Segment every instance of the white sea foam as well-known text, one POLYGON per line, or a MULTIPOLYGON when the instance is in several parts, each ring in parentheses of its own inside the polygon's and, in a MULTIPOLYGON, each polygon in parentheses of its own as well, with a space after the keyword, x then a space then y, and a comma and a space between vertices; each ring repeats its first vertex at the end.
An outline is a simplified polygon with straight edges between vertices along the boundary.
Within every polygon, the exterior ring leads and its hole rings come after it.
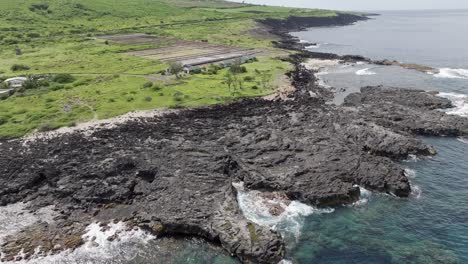
POLYGON ((457 140, 463 143, 468 144, 468 139, 466 138, 460 137, 458 138, 457 139, 457 140))
POLYGON ((321 44, 318 44, 317 42, 317 44, 306 46, 305 49, 316 49, 321 47, 321 44))
POLYGON ((464 117, 468 117, 468 95, 453 93, 448 93, 442 92, 437 95, 439 96, 451 100, 453 104, 455 107, 453 108, 444 110, 447 114, 456 115, 458 115, 464 117))
POLYGON ((330 213, 334 211, 334 209, 318 209, 307 205, 297 201, 293 201, 288 204, 284 201, 276 199, 272 200, 268 200, 260 195, 262 193, 258 191, 245 191, 242 183, 233 185, 238 189, 238 199, 239 205, 245 217, 249 220, 257 224, 270 227, 271 229, 279 231, 287 235, 293 235, 297 240, 300 236, 302 227, 306 216, 314 214, 330 213), (276 204, 283 208, 285 211, 278 216, 273 216, 269 211, 268 204, 276 204))
POLYGON ((310 43, 310 41, 301 39, 300 38, 299 43, 306 44, 310 43))
POLYGON ((410 196, 417 199, 421 198, 422 194, 422 190, 419 186, 415 185, 411 185, 411 191, 410 196))
POLYGON ((406 168, 405 171, 405 176, 411 179, 412 179, 416 178, 417 174, 417 172, 416 171, 412 169, 406 168))
POLYGON ((355 72, 357 73, 354 74, 362 76, 374 75, 377 73, 370 71, 370 69, 368 68, 364 68, 366 69, 362 69, 355 72))
POLYGON ((364 206, 364 205, 368 204, 369 201, 372 195, 372 192, 360 186, 355 185, 357 186, 355 187, 359 187, 360 191, 360 199, 356 202, 351 205, 351 206, 356 207, 364 206))
POLYGON ((459 69, 445 68, 441 68, 440 70, 439 68, 439 73, 435 74, 434 76, 438 78, 442 78, 461 79, 468 79, 468 70, 466 69, 459 69))
POLYGON ((52 206, 46 207, 43 208, 34 213, 26 210, 27 204, 25 203, 18 203, 0 207, 0 244, 7 236, 15 234, 23 229, 40 221, 49 223, 53 222, 53 219, 56 215, 54 211, 52 206))
POLYGON ((329 74, 329 72, 325 70, 321 70, 314 75, 318 76, 327 75, 329 74))
POLYGON ((410 154, 409 156, 408 154, 408 159, 404 160, 404 162, 416 162, 420 160, 416 155, 410 154))
POLYGON ((55 264, 59 263, 76 264, 91 263, 95 264, 100 263, 127 263, 135 259, 140 252, 147 246, 149 241, 156 238, 154 236, 138 228, 129 229, 123 222, 109 224, 106 228, 101 227, 99 223, 94 223, 88 226, 85 233, 82 238, 86 242, 74 251, 69 250, 53 255, 35 255, 29 260, 25 260, 10 262, 1 262, 7 264, 55 264), (113 239, 108 239, 112 237, 113 239))

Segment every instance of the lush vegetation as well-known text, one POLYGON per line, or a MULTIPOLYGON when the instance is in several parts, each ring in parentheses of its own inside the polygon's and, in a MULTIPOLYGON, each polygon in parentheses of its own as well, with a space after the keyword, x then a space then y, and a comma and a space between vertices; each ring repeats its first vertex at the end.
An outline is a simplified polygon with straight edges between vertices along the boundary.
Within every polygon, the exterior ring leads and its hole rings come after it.
POLYGON ((284 18, 291 15, 302 16, 327 16, 336 14, 330 11, 245 5, 214 0, 115 0, 111 2, 103 0, 1 0, 0 6, 0 80, 17 76, 27 76, 28 80, 23 88, 17 90, 14 95, 0 102, 0 138, 18 137, 34 130, 47 130, 67 126, 97 118, 107 118, 131 111, 167 107, 186 107, 227 102, 240 97, 258 96, 268 94, 274 90, 277 77, 288 70, 291 66, 277 58, 287 53, 271 46, 272 37, 259 29, 255 20, 268 17, 284 18), (245 64, 245 71, 236 73, 237 89, 228 86, 230 69, 208 69, 178 79, 160 75, 169 65, 153 60, 126 55, 121 52, 146 49, 156 46, 147 44, 141 45, 123 45, 100 40, 96 36, 128 32, 148 33, 153 35, 192 40, 201 40, 235 46, 260 48, 264 50, 257 61, 245 64))

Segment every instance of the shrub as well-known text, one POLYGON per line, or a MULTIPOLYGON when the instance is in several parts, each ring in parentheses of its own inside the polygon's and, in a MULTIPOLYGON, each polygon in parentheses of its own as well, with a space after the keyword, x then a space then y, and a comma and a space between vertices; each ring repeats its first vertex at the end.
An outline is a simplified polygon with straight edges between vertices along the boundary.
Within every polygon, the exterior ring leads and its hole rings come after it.
POLYGON ((134 101, 134 98, 133 97, 129 97, 125 100, 128 102, 130 102, 134 101))
POLYGON ((62 84, 67 83, 71 83, 75 81, 75 78, 70 74, 63 73, 55 75, 52 79, 53 82, 62 83, 62 84))
POLYGON ((8 37, 3 40, 4 44, 9 45, 15 45, 20 43, 20 40, 16 38, 10 37, 8 37))
POLYGON ((233 73, 238 73, 236 74, 245 73, 247 72, 247 68, 244 66, 236 65, 234 65, 230 67, 230 71, 233 73))
POLYGON ((194 74, 198 74, 202 73, 202 70, 199 68, 195 69, 194 69, 189 73, 194 74))
POLYGON ((152 100, 152 97, 146 97, 145 96, 144 101, 149 102, 153 101, 152 100))
POLYGON ((29 33, 28 32, 27 37, 32 38, 39 38, 40 36, 40 34, 38 33, 29 33))
POLYGON ((183 101, 183 93, 179 92, 175 92, 173 95, 174 100, 178 102, 183 101))
POLYGON ((64 89, 66 87, 62 84, 55 84, 50 87, 48 88, 52 91, 56 91, 64 89))
POLYGON ((259 87, 255 85, 251 87, 253 88, 251 89, 257 90, 258 88, 259 87))
POLYGON ((6 123, 7 121, 7 119, 2 117, 0 117, 0 126, 6 123))
POLYGON ((41 10, 46 10, 50 7, 46 4, 32 4, 29 8, 30 11, 41 10))
POLYGON ((52 98, 48 98, 44 101, 47 103, 50 103, 55 101, 56 100, 52 98))
POLYGON ((251 76, 246 76, 245 78, 244 76, 244 81, 250 82, 255 80, 255 78, 251 76))
POLYGON ((111 98, 107 101, 110 103, 116 102, 117 101, 113 98, 111 98))
POLYGON ((159 91, 163 89, 163 84, 159 83, 154 83, 152 87, 152 90, 155 91, 159 91))
POLYGON ((22 88, 26 90, 31 89, 35 89, 39 87, 40 87, 40 85, 37 79, 33 77, 28 77, 28 79, 22 83, 22 88))
POLYGON ((14 64, 11 66, 11 70, 14 71, 20 71, 29 70, 30 68, 29 66, 22 64, 14 64))
POLYGON ((153 83, 149 81, 143 84, 143 88, 151 88, 153 85, 153 83))

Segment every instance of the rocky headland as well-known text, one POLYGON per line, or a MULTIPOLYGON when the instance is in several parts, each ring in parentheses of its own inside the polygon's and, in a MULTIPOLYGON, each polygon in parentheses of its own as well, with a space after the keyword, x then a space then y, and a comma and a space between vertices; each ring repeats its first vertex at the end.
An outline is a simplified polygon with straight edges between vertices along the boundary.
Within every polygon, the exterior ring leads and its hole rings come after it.
MULTIPOLYGON (((26 141, 21 139, 0 142, 0 206, 27 201, 29 210, 36 211, 46 206, 52 206, 56 214, 53 222, 40 222, 4 239, 1 248, 4 260, 14 260, 21 251, 21 258, 30 258, 38 248, 45 253, 54 253, 81 246, 86 226, 99 221, 104 228, 110 221, 123 221, 130 227, 140 227, 159 236, 197 236, 217 244, 245 263, 278 263, 284 256, 286 250, 282 235, 266 226, 261 226, 246 219, 238 205, 236 184, 243 183, 244 188, 262 192, 264 197, 278 197, 286 201, 299 201, 314 207, 331 207, 354 203, 360 199, 360 186, 372 191, 407 198, 411 192, 411 185, 398 161, 413 155, 436 155, 436 150, 415 137, 419 135, 442 136, 457 136, 468 135, 468 119, 446 114, 439 110, 454 107, 450 101, 425 91, 383 87, 363 87, 361 92, 349 95, 341 106, 326 103, 333 98, 333 93, 317 85, 314 72, 302 66, 303 57, 313 56, 302 54, 291 56, 296 69, 289 74, 295 88, 287 100, 246 99, 231 104, 175 111, 152 117, 135 118, 112 127, 104 127, 91 131, 85 130, 26 141)), ((281 208, 271 208, 272 215, 281 214, 281 208)))

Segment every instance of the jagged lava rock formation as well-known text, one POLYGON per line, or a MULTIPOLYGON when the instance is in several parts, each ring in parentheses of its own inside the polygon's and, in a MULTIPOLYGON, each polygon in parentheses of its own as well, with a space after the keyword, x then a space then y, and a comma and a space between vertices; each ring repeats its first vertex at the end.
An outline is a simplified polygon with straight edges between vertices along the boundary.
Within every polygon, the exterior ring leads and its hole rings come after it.
POLYGON ((54 205, 58 214, 53 224, 41 223, 5 240, 1 246, 6 259, 13 259, 22 249, 27 259, 39 245, 46 252, 78 247, 83 242, 80 238, 87 225, 95 221, 124 221, 130 226, 138 226, 160 235, 199 236, 219 244, 245 263, 278 263, 286 253, 281 234, 248 221, 242 214, 236 199, 235 182, 243 182, 247 189, 279 193, 289 198, 317 207, 337 206, 356 202, 360 195, 359 185, 373 191, 405 197, 411 193, 410 183, 397 161, 411 155, 434 155, 436 150, 418 140, 414 135, 455 136, 468 135, 468 119, 448 115, 436 109, 453 107, 449 101, 426 92, 393 88, 365 87, 360 94, 351 94, 342 106, 325 104, 330 93, 315 85, 313 73, 298 65, 296 71, 291 74, 297 90, 289 101, 269 101, 261 99, 247 99, 232 104, 185 110, 153 118, 142 118, 111 128, 97 130, 89 135, 78 132, 26 143, 21 140, 2 142, 0 146, 0 205, 30 201, 30 210, 36 210, 46 205, 54 205))

